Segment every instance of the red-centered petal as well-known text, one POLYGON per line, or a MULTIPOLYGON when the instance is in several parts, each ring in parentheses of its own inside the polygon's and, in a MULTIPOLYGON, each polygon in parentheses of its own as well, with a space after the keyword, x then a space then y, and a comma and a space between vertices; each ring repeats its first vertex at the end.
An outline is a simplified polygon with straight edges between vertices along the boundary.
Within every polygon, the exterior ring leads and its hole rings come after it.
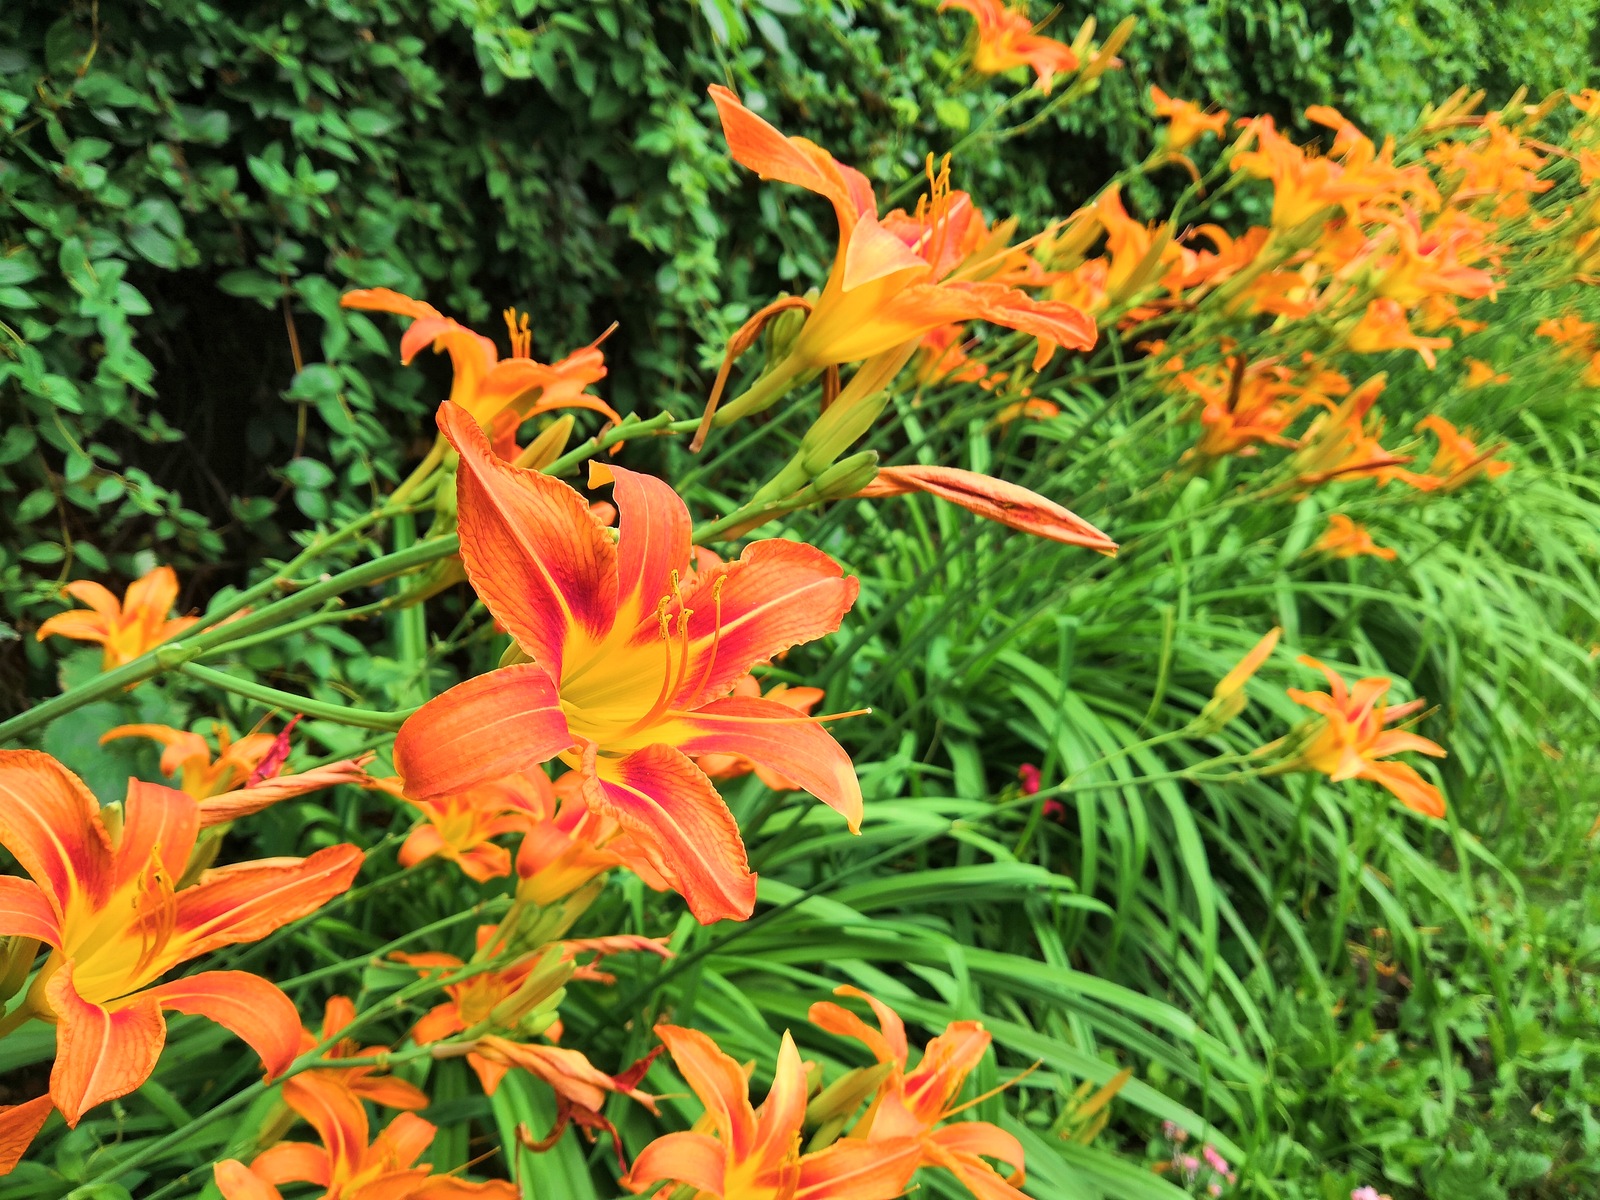
POLYGON ((123 610, 125 615, 138 617, 158 625, 167 617, 178 597, 180 587, 175 571, 169 566, 159 566, 128 586, 124 597, 123 610))
POLYGON ((317 1131, 321 1143, 327 1150, 331 1175, 336 1178, 346 1176, 360 1163, 368 1148, 369 1125, 363 1104, 340 1084, 316 1072, 306 1072, 284 1081, 282 1088, 285 1102, 317 1131))
POLYGON ((13 1105, 0 1106, 0 1177, 13 1169, 31 1144, 55 1106, 48 1093, 34 1099, 13 1105))
POLYGON ((685 604, 693 612, 689 624, 691 651, 684 685, 673 699, 674 709, 696 710, 709 700, 723 696, 750 667, 792 647, 836 632, 859 592, 859 580, 844 576, 841 567, 825 553, 807 544, 768 538, 748 545, 737 561, 720 565, 699 576, 685 604))
POLYGON ((61 939, 60 921, 48 897, 41 888, 30 880, 9 876, 0 876, 0 937, 13 936, 37 940, 59 948, 61 939))
POLYGON ((104 643, 110 635, 110 626, 107 618, 97 613, 78 610, 70 610, 55 615, 45 620, 36 631, 36 639, 42 641, 51 636, 62 636, 75 640, 104 643))
POLYGON ((513 467, 495 456, 482 430, 465 410, 448 402, 439 408, 438 425, 461 456, 457 482, 462 561, 473 587, 495 618, 552 678, 560 679, 565 651, 591 649, 611 629, 617 608, 617 550, 607 532, 591 517, 586 502, 573 488, 540 472, 513 467))
POLYGON ((75 1127, 85 1112, 96 1105, 128 1094, 143 1084, 154 1070, 165 1041, 165 1023, 156 1003, 144 995, 136 996, 109 1009, 82 999, 72 982, 72 963, 65 962, 45 986, 46 998, 57 1017, 57 1057, 51 1074, 50 1095, 70 1127, 75 1127))
POLYGON ((609 482, 613 485, 613 497, 620 516, 618 544, 618 628, 630 630, 645 618, 653 619, 659 600, 674 597, 674 573, 682 581, 687 579, 693 526, 685 503, 667 483, 659 478, 591 461, 588 486, 592 489, 609 482))
POLYGON ((707 1116, 736 1159, 748 1157, 756 1132, 756 1118, 749 1101, 746 1075, 741 1065, 723 1052, 709 1036, 699 1031, 662 1023, 653 1029, 666 1047, 680 1073, 705 1107, 707 1116))
POLYGON ((847 233, 859 215, 876 209, 869 182, 857 171, 838 162, 821 147, 804 138, 787 136, 745 107, 729 89, 713 84, 708 90, 716 106, 733 160, 756 172, 762 179, 784 182, 810 190, 832 201, 843 233, 847 233))
POLYGON ((1063 507, 1023 487, 979 473, 940 466, 883 467, 874 481, 857 494, 867 498, 922 492, 960 506, 980 516, 1013 529, 1066 544, 1082 546, 1107 555, 1116 553, 1117 544, 1099 529, 1063 507))
POLYGON ((225 1200, 282 1200, 281 1194, 277 1189, 254 1174, 241 1161, 230 1159, 216 1162, 213 1167, 214 1181, 225 1200))
POLYGON ((906 273, 902 282, 910 283, 914 278, 930 273, 932 267, 899 237, 881 225, 875 215, 863 214, 851 231, 844 250, 843 270, 840 279, 841 290, 846 293, 866 284, 906 273))
POLYGON ((124 822, 115 854, 115 887, 119 888, 143 873, 154 855, 158 855, 169 878, 175 884, 183 875, 200 827, 200 811, 198 803, 186 793, 161 785, 130 778, 124 808, 124 822))
POLYGON ((791 1035, 785 1030, 776 1064, 773 1084, 758 1114, 752 1156, 775 1167, 788 1160, 798 1147, 798 1139, 804 1119, 807 1101, 807 1082, 805 1068, 791 1035))
POLYGON ((1355 776, 1376 782, 1390 792, 1406 807, 1427 817, 1442 818, 1446 811, 1445 799, 1439 789, 1427 781, 1410 765, 1397 762, 1366 763, 1355 776))
POLYGON ((255 1158, 249 1169, 253 1174, 270 1184, 305 1182, 327 1187, 331 1179, 327 1151, 319 1146, 301 1142, 280 1142, 270 1147, 255 1158))
POLYGON ((239 971, 211 971, 161 984, 144 992, 142 997, 155 1001, 163 1009, 205 1017, 223 1026, 249 1045, 262 1060, 269 1080, 285 1072, 296 1057, 300 1041, 300 1021, 294 1004, 275 985, 255 975, 239 971))
POLYGON ((720 919, 744 920, 754 910, 755 884, 736 822, 708 778, 683 753, 664 745, 652 745, 618 760, 603 760, 597 773, 584 780, 584 800, 590 809, 615 820, 635 841, 655 869, 685 898, 692 913, 704 925, 720 919))
POLYGON ((464 791, 488 780, 530 770, 570 748, 575 740, 569 730, 555 683, 541 664, 518 664, 494 670, 464 682, 428 702, 404 723, 395 741, 394 759, 408 797, 421 800, 464 791))
POLYGON ((845 817, 852 832, 858 831, 864 811, 860 786, 849 756, 820 723, 808 719, 780 702, 734 696, 711 702, 691 713, 679 715, 651 732, 688 755, 734 754, 775 772, 817 797, 845 817))
POLYGON ((635 1193, 646 1191, 654 1182, 667 1181, 688 1186, 699 1193, 722 1197, 725 1193, 726 1150, 717 1140, 706 1135, 689 1132, 673 1132, 655 1139, 635 1157, 632 1168, 621 1183, 635 1193))
POLYGON ((35 751, 0 751, 0 842, 41 887, 62 915, 74 894, 93 907, 104 903, 109 894, 112 858, 110 840, 100 819, 98 802, 79 779, 49 755, 35 751))
POLYGON ((232 865, 205 873, 198 884, 177 892, 175 927, 169 951, 175 964, 226 945, 257 940, 288 923, 310 913, 348 889, 363 863, 362 851, 351 845, 340 845, 324 849, 302 860, 266 860, 232 865))
POLYGON ((799 1162, 800 1176, 794 1200, 835 1200, 844 1196, 854 1200, 893 1200, 905 1192, 922 1156, 921 1141, 916 1138, 906 1137, 871 1141, 845 1138, 820 1151, 804 1156, 799 1162))

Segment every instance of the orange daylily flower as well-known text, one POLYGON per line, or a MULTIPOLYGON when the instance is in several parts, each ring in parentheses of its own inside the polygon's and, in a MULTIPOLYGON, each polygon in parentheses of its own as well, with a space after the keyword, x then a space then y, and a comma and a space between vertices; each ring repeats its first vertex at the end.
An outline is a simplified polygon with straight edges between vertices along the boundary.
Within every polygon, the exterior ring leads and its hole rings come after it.
POLYGON ((1596 350, 1596 325, 1582 320, 1575 315, 1568 314, 1561 317, 1543 320, 1535 329, 1535 335, 1548 338, 1568 352, 1571 357, 1586 358, 1596 350))
POLYGON ((613 819, 589 810, 583 802, 581 774, 569 771, 554 784, 557 806, 525 834, 516 856, 515 867, 518 876, 517 897, 543 908, 560 902, 600 875, 617 866, 632 868, 654 890, 664 890, 668 887, 613 819))
POLYGON ((31 1013, 57 1026, 57 1050, 49 1097, 73 1127, 90 1107, 135 1091, 152 1073, 165 1040, 164 1010, 206 1015, 245 1040, 261 1056, 270 1077, 286 1069, 297 1053, 301 1026, 293 1005, 273 984, 245 972, 213 970, 156 985, 171 968, 223 946, 258 939, 345 891, 361 866, 362 853, 353 846, 330 847, 307 858, 243 863, 207 871, 196 885, 175 892, 201 827, 201 809, 192 797, 172 789, 132 780, 118 820, 108 827, 97 801, 79 779, 46 754, 29 751, 0 751, 0 841, 32 879, 0 877, 0 934, 32 939, 52 949, 24 1001, 31 1013))
MULTIPOLYGON (((322 1067, 302 1072, 295 1077, 301 1087, 331 1088, 388 1108, 411 1111, 426 1108, 431 1101, 426 1093, 406 1080, 383 1074, 380 1067, 369 1065, 344 1067, 322 1067)), ((389 1050, 387 1046, 360 1046, 353 1037, 338 1037, 356 1018, 355 1004, 347 997, 335 994, 326 1001, 320 1032, 302 1029, 299 1053, 309 1052, 330 1039, 339 1038, 320 1056, 325 1059, 359 1058, 370 1057, 389 1050)))
POLYGON ((1352 351, 1359 353, 1374 353, 1397 349, 1415 349, 1430 369, 1437 365, 1435 350, 1452 346, 1451 338, 1423 337, 1412 332, 1402 307, 1396 300, 1380 297, 1369 302, 1362 316, 1348 335, 1347 344, 1352 351))
POLYGON ((510 1181, 469 1182, 452 1175, 433 1175, 431 1166, 416 1163, 436 1135, 437 1127, 410 1112, 400 1113, 369 1145, 370 1127, 361 1099, 336 1089, 319 1088, 295 1076, 283 1084, 285 1101, 317 1131, 322 1145, 283 1141, 260 1153, 248 1167, 234 1158, 217 1162, 213 1167, 215 1181, 225 1200, 282 1200, 277 1184, 305 1182, 325 1189, 317 1200, 519 1200, 522 1191, 510 1181))
POLYGON ((771 1090, 758 1110, 751 1105, 745 1070, 702 1032, 668 1025, 654 1027, 677 1067, 707 1112, 694 1131, 668 1133, 646 1145, 621 1183, 635 1193, 645 1192, 656 1181, 670 1181, 654 1194, 660 1200, 673 1194, 674 1184, 686 1186, 707 1200, 892 1200, 904 1191, 918 1163, 920 1148, 917 1139, 905 1137, 874 1142, 846 1138, 814 1153, 801 1155, 800 1140, 807 1102, 806 1070, 790 1034, 784 1033, 771 1090))
POLYGON ((1002 428, 1020 419, 1035 421, 1046 421, 1060 415, 1061 411, 1059 405, 1041 398, 1029 398, 1009 403, 996 413, 994 420, 996 426, 1002 428))
POLYGON ((1202 708, 1195 721, 1195 725, 1218 731, 1242 712, 1245 706, 1244 689, 1275 649, 1282 634, 1282 627, 1274 627, 1255 644, 1238 663, 1227 672, 1216 686, 1211 697, 1202 708))
POLYGON ((1512 377, 1507 373, 1497 372, 1493 366, 1485 361, 1468 357, 1465 361, 1467 368, 1467 372, 1461 386, 1467 390, 1474 390, 1487 386, 1509 383, 1512 377))
POLYGON ((862 498, 879 498, 922 492, 965 508, 980 516, 1020 531, 1066 544, 1086 547, 1108 556, 1116 554, 1117 544, 1094 526, 1059 505, 1023 487, 976 472, 937 466, 882 467, 873 482, 855 494, 862 498))
POLYGON ((44 621, 35 634, 38 641, 57 634, 75 640, 101 643, 104 649, 102 670, 110 670, 139 657, 153 648, 178 636, 197 622, 197 617, 168 618, 170 611, 179 594, 179 583, 171 566, 159 566, 128 586, 121 601, 101 584, 86 580, 70 581, 62 591, 88 607, 88 611, 73 610, 57 614, 44 621))
POLYGON ((1025 65, 1035 72, 1040 90, 1046 94, 1050 92, 1055 74, 1070 74, 1078 68, 1079 60, 1071 46, 1037 34, 1023 4, 1011 6, 1000 0, 941 0, 939 11, 957 8, 969 13, 976 22, 972 67, 981 74, 1000 74, 1025 65))
POLYGON ((1397 478, 1413 483, 1415 477, 1404 469, 1411 458, 1392 454, 1381 445, 1382 421, 1378 420, 1370 432, 1367 427, 1367 417, 1385 385, 1386 376, 1379 374, 1366 381, 1353 391, 1332 411, 1318 417, 1311 425, 1291 461, 1298 484, 1315 486, 1337 479, 1372 477, 1382 484, 1397 478))
POLYGON ((1083 312, 1057 301, 1037 301, 1014 287, 982 277, 1006 257, 992 246, 981 216, 966 193, 949 190, 946 171, 933 175, 931 194, 913 215, 898 211, 879 217, 871 185, 863 174, 838 162, 810 140, 785 135, 741 104, 730 90, 714 84, 710 89, 733 159, 762 177, 799 186, 827 198, 834 206, 839 228, 839 246, 830 275, 798 334, 788 360, 791 374, 903 353, 931 330, 950 323, 981 320, 1026 332, 1042 341, 1036 367, 1049 357, 1048 346, 1091 349, 1096 335, 1093 323, 1083 312), (976 249, 979 261, 968 260, 976 249))
POLYGON ((1514 132, 1492 118, 1479 125, 1479 136, 1470 142, 1445 141, 1430 149, 1425 156, 1442 174, 1453 175, 1452 201, 1493 200, 1493 216, 1504 219, 1525 215, 1531 207, 1530 198, 1549 190, 1556 181, 1537 177, 1546 160, 1514 132))
POLYGON ((1349 382, 1334 371, 1314 371, 1306 383, 1297 383, 1293 369, 1272 360, 1248 362, 1240 354, 1223 361, 1176 373, 1174 384, 1200 398, 1199 419, 1205 431, 1191 453, 1204 458, 1218 458, 1228 455, 1253 456, 1261 444, 1293 448, 1297 443, 1285 434, 1310 405, 1333 409, 1332 396, 1349 392, 1349 382))
MULTIPOLYGON (((696 764, 712 780, 736 778, 754 772, 763 784, 775 791, 799 790, 796 784, 780 773, 760 765, 741 755, 733 754, 716 754, 699 757, 696 764)), ((824 697, 823 690, 812 687, 793 687, 778 682, 765 693, 765 699, 781 704, 806 716, 824 697)), ((749 698, 762 698, 760 683, 751 675, 746 674, 735 683, 731 695, 749 698)))
POLYGON ((621 422, 620 414, 585 390, 608 375, 599 343, 606 336, 549 366, 532 358, 528 316, 523 314, 519 326, 511 309, 505 313, 513 354, 501 360, 494 342, 445 316, 432 306, 386 288, 352 290, 340 298, 341 307, 384 312, 414 318, 401 341, 401 364, 408 364, 423 347, 431 344, 436 353, 449 353, 454 371, 450 400, 467 410, 492 437, 496 452, 506 460, 516 456, 515 434, 524 421, 540 414, 565 408, 580 408, 600 413, 613 422, 621 422))
POLYGON ((1416 430, 1429 430, 1437 437, 1439 444, 1428 472, 1411 481, 1425 490, 1447 492, 1455 491, 1478 477, 1494 479, 1512 470, 1512 463, 1494 460, 1504 443, 1482 450, 1476 444, 1473 431, 1469 429, 1460 430, 1442 417, 1430 415, 1418 422, 1416 430))
POLYGON ((222 723, 212 723, 219 750, 213 761, 210 744, 201 734, 156 724, 134 724, 115 727, 101 736, 101 744, 127 737, 143 737, 162 743, 161 773, 178 778, 181 790, 199 802, 202 830, 254 814, 280 801, 342 784, 366 786, 370 781, 363 768, 366 758, 345 760, 306 771, 284 775, 277 773, 288 753, 287 728, 278 735, 254 733, 235 739, 222 723))
POLYGON ((1180 153, 1209 132, 1220 140, 1224 137, 1230 114, 1225 110, 1208 113, 1192 102, 1170 97, 1159 87, 1150 87, 1150 99, 1157 117, 1168 121, 1165 148, 1172 153, 1180 153))
POLYGON ((880 1063, 892 1066, 865 1114, 850 1132, 850 1139, 865 1139, 869 1145, 892 1145, 908 1139, 920 1143, 921 1165, 947 1169, 980 1200, 1027 1200, 1018 1187, 1024 1182, 1024 1154, 1019 1140, 996 1126, 982 1121, 940 1125, 962 1108, 955 1104, 968 1076, 988 1050, 992 1037, 977 1021, 955 1021, 927 1044, 915 1070, 908 1067, 908 1046, 903 1022, 891 1008, 857 988, 842 985, 834 994, 862 999, 872 1008, 880 1028, 874 1029, 849 1010, 830 1002, 813 1003, 807 1018, 826 1032, 862 1041, 880 1063), (984 1158, 994 1158, 1017 1168, 1008 1178, 1001 1175, 984 1158))
POLYGON ((1395 754, 1411 751, 1442 758, 1447 753, 1435 743, 1410 732, 1384 728, 1421 708, 1423 700, 1388 706, 1382 702, 1393 682, 1387 677, 1362 678, 1349 688, 1341 676, 1314 658, 1302 655, 1297 661, 1321 671, 1329 681, 1331 693, 1288 689, 1289 698, 1321 715, 1298 754, 1280 770, 1304 770, 1327 775, 1333 783, 1358 777, 1380 784, 1407 807, 1426 816, 1443 817, 1446 805, 1440 791, 1406 763, 1379 761, 1395 754))
POLYGON ((920 345, 920 360, 915 372, 918 383, 942 381, 953 383, 979 382, 988 374, 988 368, 985 364, 969 357, 964 339, 965 325, 958 322, 939 326, 923 335, 920 345))
POLYGON ((395 760, 409 797, 426 799, 458 792, 558 757, 579 774, 586 806, 618 823, 703 922, 748 916, 754 905, 754 881, 732 813, 689 756, 734 752, 783 773, 859 826, 862 796, 849 757, 819 723, 775 702, 729 696, 737 679, 770 656, 836 630, 859 590, 831 558, 810 546, 776 539, 753 542, 738 561, 706 570, 685 586, 690 556, 690 517, 682 500, 660 479, 592 463, 590 483, 612 482, 622 524, 616 541, 593 521, 578 493, 557 479, 502 463, 465 410, 448 402, 440 408, 439 425, 462 459, 457 478, 462 559, 476 591, 526 659, 479 676, 430 701, 404 724, 395 743, 395 760))
POLYGON ((1467 299, 1494 298, 1501 285, 1491 272, 1463 261, 1463 255, 1479 260, 1490 251, 1484 243, 1482 224, 1458 213, 1453 220, 1441 219, 1428 229, 1422 229, 1420 216, 1414 209, 1388 222, 1396 240, 1393 253, 1382 267, 1374 288, 1379 295, 1398 302, 1404 309, 1412 309, 1431 296, 1449 295, 1467 299))
POLYGON ((378 787, 417 809, 425 820, 410 833, 397 855, 400 866, 410 868, 436 855, 456 864, 468 877, 479 883, 511 873, 512 861, 510 851, 491 840, 507 833, 528 832, 555 807, 549 779, 539 770, 474 785, 464 791, 420 800, 408 796, 399 777, 376 781, 378 787))
POLYGON ((1329 516, 1328 528, 1311 548, 1313 552, 1319 552, 1346 559, 1361 556, 1369 556, 1388 561, 1396 560, 1397 552, 1391 548, 1379 546, 1366 528, 1344 514, 1334 513, 1329 516))

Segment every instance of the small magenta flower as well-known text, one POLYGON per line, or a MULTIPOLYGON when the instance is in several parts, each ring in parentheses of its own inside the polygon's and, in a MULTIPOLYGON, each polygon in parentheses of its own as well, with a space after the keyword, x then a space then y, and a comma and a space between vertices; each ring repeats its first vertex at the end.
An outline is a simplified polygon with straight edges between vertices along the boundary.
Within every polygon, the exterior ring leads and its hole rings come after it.
POLYGON ((1020 781, 1020 790, 1023 795, 1034 795, 1040 791, 1042 782, 1040 769, 1032 763, 1022 763, 1018 769, 1018 777, 1020 781))

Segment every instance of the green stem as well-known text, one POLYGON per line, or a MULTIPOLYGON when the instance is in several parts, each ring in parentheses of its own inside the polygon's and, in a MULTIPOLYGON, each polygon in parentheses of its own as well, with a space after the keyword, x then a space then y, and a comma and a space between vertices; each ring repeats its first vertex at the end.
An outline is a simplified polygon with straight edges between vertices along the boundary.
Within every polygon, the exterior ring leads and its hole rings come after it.
POLYGON ((751 386, 737 398, 722 407, 715 416, 714 425, 720 429, 745 416, 761 412, 775 404, 814 372, 810 364, 790 355, 776 364, 755 380, 751 386))
POLYGON ((186 661, 177 667, 180 672, 208 685, 272 707, 357 727, 382 730, 396 730, 415 709, 389 712, 331 704, 232 676, 226 673, 186 661))

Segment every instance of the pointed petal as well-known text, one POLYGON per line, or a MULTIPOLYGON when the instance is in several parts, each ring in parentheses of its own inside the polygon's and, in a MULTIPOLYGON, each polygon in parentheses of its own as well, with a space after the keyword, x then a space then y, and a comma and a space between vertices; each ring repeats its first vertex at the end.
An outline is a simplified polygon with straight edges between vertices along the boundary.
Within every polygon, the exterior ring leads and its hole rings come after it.
POLYGON ((862 794, 850 757, 820 723, 803 717, 787 705, 770 700, 734 696, 712 702, 691 713, 679 715, 653 732, 688 755, 729 754, 741 756, 799 786, 844 815, 853 833, 858 830, 863 815, 862 794))
POLYGON ((688 508, 674 490, 661 479, 591 461, 588 486, 592 489, 610 481, 620 518, 618 545, 619 628, 630 629, 654 612, 659 601, 674 594, 673 574, 687 579, 692 529, 688 508))
POLYGON ((130 778, 124 807, 123 824, 115 854, 115 887, 120 888, 144 872, 154 855, 159 855, 167 876, 175 884, 183 875, 200 827, 199 804, 186 793, 161 785, 130 778))
POLYGON ((142 994, 165 1009, 205 1017, 223 1026, 249 1045, 262 1060, 269 1080, 287 1071, 299 1051, 300 1023, 295 1005, 275 985, 255 975, 240 971, 209 971, 155 986, 142 994))
POLYGON ((1377 783, 1392 793, 1404 806, 1427 817, 1442 818, 1446 811, 1445 799, 1439 789, 1427 781, 1410 765, 1397 762, 1366 763, 1357 776, 1377 783))
POLYGON ((745 920, 755 908, 755 882, 735 820, 707 777, 683 753, 664 745, 652 745, 618 760, 602 760, 598 775, 589 775, 584 782, 584 800, 590 809, 615 820, 634 839, 651 863, 684 898, 702 925, 721 919, 745 920))
POLYGON ((1372 758, 1381 758, 1404 752, 1416 752, 1432 757, 1448 757, 1447 752, 1435 742, 1408 731, 1400 730, 1390 730, 1379 734, 1377 738, 1367 752, 1372 758))
POLYGON ((368 1150, 369 1125, 363 1104, 339 1083, 314 1070, 286 1079, 282 1085, 284 1101, 314 1128, 327 1152, 331 1177, 337 1178, 352 1171, 368 1150))
POLYGON ((1088 350, 1095 345, 1097 330, 1093 318, 1071 304, 1053 300, 1035 300, 1019 289, 993 282, 952 282, 941 284, 914 284, 893 297, 879 316, 882 321, 917 328, 912 337, 947 323, 981 320, 1032 335, 1042 341, 1071 349, 1088 350))
POLYGON ((56 912, 43 890, 30 880, 9 876, 0 876, 0 938, 14 936, 33 939, 59 948, 61 937, 60 923, 56 912))
POLYGON ((109 1009, 82 999, 72 982, 73 964, 66 962, 46 984, 46 998, 57 1017, 57 1057, 51 1074, 50 1095, 70 1127, 75 1127, 87 1109, 134 1091, 148 1079, 160 1056, 165 1041, 165 1023, 155 1002, 140 995, 109 1009))
POLYGON ((409 1112, 403 1112, 394 1118, 389 1124, 374 1140, 374 1149, 382 1148, 386 1152, 385 1156, 405 1168, 411 1167, 432 1142, 437 1132, 437 1126, 409 1112))
POLYGON ((229 1159, 216 1162, 213 1167, 214 1181, 225 1200, 282 1200, 281 1194, 277 1189, 254 1174, 241 1161, 229 1159))
POLYGON ((925 1143, 928 1159, 951 1171, 978 1200, 1027 1200, 1027 1195, 1014 1186, 1023 1182, 1023 1150, 1016 1138, 995 1126, 980 1122, 967 1122, 947 1126, 932 1133, 925 1143), (1017 1169, 1008 1181, 979 1155, 996 1157, 1017 1169))
POLYGON ((873 1141, 842 1139, 822 1150, 805 1156, 800 1161, 800 1177, 794 1200, 835 1200, 841 1196, 854 1200, 893 1200, 905 1192, 922 1156, 920 1139, 906 1137, 873 1141))
POLYGON ((804 1065, 790 1033, 785 1030, 776 1064, 773 1084, 757 1115, 757 1123, 751 1157, 776 1166, 787 1160, 796 1149, 807 1106, 807 1078, 804 1065))
POLYGON ((674 709, 695 710, 709 700, 725 695, 748 668, 792 647, 835 632, 859 593, 859 580, 844 576, 841 567, 825 553, 807 544, 768 538, 748 545, 737 561, 719 565, 699 576, 685 603, 693 614, 690 620, 691 656, 685 676, 688 683, 673 700, 674 709))
POLYGON ((354 759, 337 762, 302 772, 277 776, 200 801, 200 822, 202 829, 228 823, 259 812, 283 800, 340 785, 367 786, 370 781, 361 761, 354 759))
POLYGON ((809 1009, 808 1020, 820 1029, 838 1036, 861 1040, 879 1063, 893 1063, 903 1068, 909 1055, 903 1022, 889 1006, 860 990, 848 985, 843 985, 835 989, 835 995, 850 996, 864 1000, 873 1010, 881 1028, 875 1030, 850 1010, 831 1002, 816 1002, 809 1009))
POLYGON ((79 893, 92 904, 103 904, 109 893, 112 860, 110 840, 100 819, 98 802, 79 779, 49 755, 35 751, 0 751, 0 842, 54 902, 58 913, 64 913, 71 896, 79 893))
POLYGON ((101 744, 127 737, 142 737, 156 741, 163 746, 160 764, 162 774, 174 776, 187 761, 197 758, 209 765, 211 753, 208 743, 200 734, 157 724, 129 724, 115 727, 102 734, 99 740, 101 744))
POLYGON ((436 827, 429 823, 424 822, 411 831, 399 850, 397 858, 399 866, 409 869, 445 850, 446 843, 436 827))
POLYGON ((654 1030, 667 1049, 679 1071, 706 1109, 706 1113, 735 1160, 741 1160, 749 1155, 757 1129, 757 1120, 749 1102, 747 1080, 742 1066, 721 1050, 709 1036, 696 1030, 661 1023, 654 1030))
POLYGON ((136 615, 142 620, 147 620, 157 626, 166 619, 177 599, 180 588, 176 574, 170 566, 159 566, 129 585, 124 597, 123 612, 130 617, 136 615))
POLYGON ((542 664, 518 664, 494 670, 464 682, 428 702, 404 723, 395 741, 394 758, 408 796, 419 801, 464 791, 485 781, 532 769, 571 747, 575 740, 569 731, 556 686, 542 664))
POLYGON ((123 615, 123 606, 121 600, 107 588, 96 582, 88 580, 77 580, 66 584, 62 589, 63 593, 83 604, 101 616, 113 619, 123 615))
POLYGON ((389 1077, 358 1079, 348 1085, 353 1093, 383 1107, 409 1111, 425 1109, 431 1102, 430 1097, 421 1089, 405 1080, 389 1077))
POLYGON ((54 615, 42 622, 36 633, 36 640, 42 641, 51 636, 62 636, 74 640, 103 643, 110 637, 110 627, 107 618, 97 613, 78 610, 71 610, 54 615))
POLYGON ((431 305, 388 288, 372 288, 351 290, 340 297, 340 307, 370 311, 380 311, 417 319, 427 317, 440 318, 444 315, 431 305))
POLYGON ((260 939, 276 929, 311 912, 347 890, 363 863, 362 851, 352 845, 341 845, 324 849, 302 860, 284 859, 237 864, 206 872, 198 884, 177 892, 175 927, 169 952, 177 963, 225 945, 260 939))
POLYGON ((494 455, 483 432, 463 408, 447 403, 439 408, 438 425, 461 456, 457 479, 462 561, 475 590, 497 620, 553 679, 560 679, 565 650, 598 643, 612 626, 617 606, 617 551, 609 536, 590 515, 586 501, 571 487, 539 472, 512 467, 494 455))
POLYGON ((0 1176, 7 1174, 14 1168, 36 1136, 55 1107, 49 1093, 31 1100, 12 1105, 0 1106, 0 1176))
POLYGON ((1023 487, 979 473, 941 466, 882 467, 876 479, 858 494, 867 497, 884 496, 919 491, 960 506, 980 516, 1017 530, 1066 544, 1082 546, 1107 555, 1116 553, 1117 544, 1099 529, 1063 507, 1023 487))
POLYGON ((636 1156, 631 1170, 621 1182, 635 1193, 646 1191, 653 1183, 667 1181, 684 1185, 711 1196, 724 1196, 725 1190, 726 1151, 715 1138, 690 1132, 674 1132, 655 1139, 636 1156))
POLYGON ((250 1167, 250 1172, 269 1184, 305 1182, 327 1187, 330 1181, 328 1154, 322 1147, 302 1142, 279 1142, 268 1148, 255 1158, 250 1167))

